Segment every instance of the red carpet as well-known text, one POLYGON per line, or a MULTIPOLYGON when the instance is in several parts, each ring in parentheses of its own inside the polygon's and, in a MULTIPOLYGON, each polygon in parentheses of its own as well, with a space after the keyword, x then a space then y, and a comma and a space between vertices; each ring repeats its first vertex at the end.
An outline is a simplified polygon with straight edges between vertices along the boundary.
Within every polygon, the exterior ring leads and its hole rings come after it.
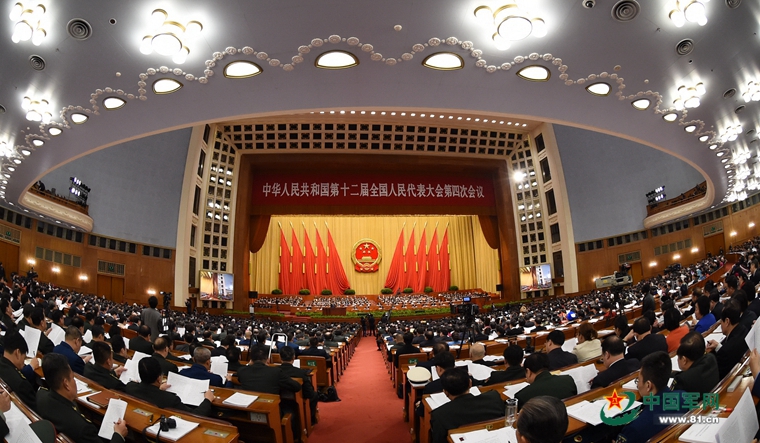
POLYGON ((336 386, 341 402, 319 403, 320 421, 309 438, 309 443, 370 442, 376 443, 391 442, 407 443, 411 441, 409 430, 410 424, 403 421, 403 401, 397 397, 390 381, 390 377, 382 360, 382 355, 377 349, 374 337, 364 337, 360 342, 343 376, 336 386))

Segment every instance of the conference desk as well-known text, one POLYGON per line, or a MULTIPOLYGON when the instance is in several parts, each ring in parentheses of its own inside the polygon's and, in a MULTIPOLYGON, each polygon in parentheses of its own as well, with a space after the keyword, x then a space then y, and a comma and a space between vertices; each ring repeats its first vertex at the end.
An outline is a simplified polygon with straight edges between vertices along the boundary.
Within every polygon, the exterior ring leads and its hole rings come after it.
MULTIPOLYGON (((42 418, 13 393, 4 381, 0 380, 0 390, 8 391, 12 406, 12 410, 5 413, 5 421, 9 420, 17 412, 23 415, 31 424, 42 420, 42 418), (16 411, 12 411, 15 406, 16 411)), ((64 434, 58 433, 56 436, 56 443, 76 443, 64 434)))

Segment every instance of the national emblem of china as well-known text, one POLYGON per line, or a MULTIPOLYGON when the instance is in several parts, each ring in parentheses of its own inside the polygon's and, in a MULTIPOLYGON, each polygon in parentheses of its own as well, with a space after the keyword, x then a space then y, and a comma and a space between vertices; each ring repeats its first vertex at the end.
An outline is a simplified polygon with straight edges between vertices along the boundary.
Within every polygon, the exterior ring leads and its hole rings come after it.
POLYGON ((378 271, 381 258, 381 253, 379 245, 374 241, 370 239, 363 239, 354 244, 353 252, 351 257, 357 272, 362 272, 369 273, 378 271))

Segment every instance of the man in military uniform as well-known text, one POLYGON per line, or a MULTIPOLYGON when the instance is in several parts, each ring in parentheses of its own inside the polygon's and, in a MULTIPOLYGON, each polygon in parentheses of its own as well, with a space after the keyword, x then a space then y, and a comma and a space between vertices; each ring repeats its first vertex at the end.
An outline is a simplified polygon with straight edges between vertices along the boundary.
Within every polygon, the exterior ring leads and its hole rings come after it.
POLYGON ((36 411, 37 409, 36 404, 37 376, 34 371, 39 365, 37 358, 31 359, 31 364, 26 366, 24 364, 28 348, 26 341, 17 331, 5 334, 4 341, 4 352, 2 357, 0 357, 0 377, 23 402, 29 407, 36 411))
POLYGON ((303 398, 309 400, 310 404, 312 424, 316 424, 316 418, 318 398, 318 394, 315 390, 311 380, 311 377, 307 371, 293 366, 293 362, 295 358, 295 353, 292 348, 286 346, 281 349, 280 352, 282 363, 280 367, 282 371, 288 376, 292 378, 297 377, 303 379, 302 390, 303 398))
POLYGON ((125 391, 125 385, 119 378, 121 374, 126 368, 120 366, 112 371, 113 363, 111 348, 106 342, 93 341, 91 344, 93 351, 94 361, 85 365, 84 376, 108 389, 119 391, 125 391))
MULTIPOLYGON (((58 432, 62 433, 78 443, 103 443, 98 436, 99 428, 81 414, 75 401, 77 397, 77 388, 74 373, 71 369, 65 356, 51 352, 43 358, 42 366, 49 389, 40 389, 37 394, 37 402, 40 414, 43 418, 52 422, 58 432)), ((114 432, 110 440, 111 443, 123 443, 127 434, 127 423, 123 419, 114 423, 114 432)))
POLYGON ((150 358, 144 358, 139 361, 138 368, 141 382, 131 382, 126 385, 126 393, 153 404, 162 409, 171 408, 203 416, 209 416, 212 408, 211 402, 214 398, 214 395, 210 389, 204 392, 204 400, 195 408, 191 408, 183 404, 180 398, 177 394, 165 390, 169 385, 161 383, 163 377, 160 365, 156 359, 150 358))

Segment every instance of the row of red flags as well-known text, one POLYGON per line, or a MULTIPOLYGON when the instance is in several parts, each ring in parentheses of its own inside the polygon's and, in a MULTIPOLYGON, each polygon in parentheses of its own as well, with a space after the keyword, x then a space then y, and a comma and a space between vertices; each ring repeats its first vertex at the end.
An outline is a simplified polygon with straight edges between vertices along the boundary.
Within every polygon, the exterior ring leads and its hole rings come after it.
MULTIPOLYGON (((328 228, 328 244, 326 250, 318 230, 315 238, 316 250, 312 246, 308 233, 304 230, 304 247, 301 248, 294 229, 291 234, 291 245, 288 244, 283 230, 281 228, 279 270, 279 288, 286 294, 298 294, 301 289, 309 289, 311 294, 318 295, 325 289, 330 289, 334 295, 343 294, 350 285, 331 234, 328 228)), ((450 262, 448 230, 444 232, 442 241, 438 245, 438 234, 436 229, 429 245, 426 241, 426 233, 423 229, 419 244, 415 244, 415 232, 413 227, 406 249, 404 249, 404 230, 401 231, 388 271, 385 287, 393 289, 394 293, 410 287, 416 292, 422 292, 428 285, 435 291, 446 291, 450 284, 450 262)))
POLYGON ((328 249, 325 248, 318 230, 316 231, 316 251, 312 246, 307 232, 304 229, 304 249, 300 246, 294 230, 292 231, 291 240, 292 248, 288 246, 284 233, 281 228, 279 276, 279 288, 286 294, 298 294, 301 289, 309 289, 311 294, 318 295, 325 289, 331 290, 333 294, 342 294, 350 285, 329 229, 328 230, 328 249))
POLYGON ((418 247, 415 248, 415 233, 413 227, 406 249, 403 248, 404 238, 403 228, 399 237, 389 269, 385 284, 385 287, 393 289, 395 293, 406 288, 412 288, 414 292, 422 292, 428 285, 435 291, 443 291, 448 290, 450 283, 450 260, 448 234, 448 228, 444 233, 442 241, 438 245, 438 235, 436 227, 429 246, 426 241, 426 233, 423 229, 418 247))

